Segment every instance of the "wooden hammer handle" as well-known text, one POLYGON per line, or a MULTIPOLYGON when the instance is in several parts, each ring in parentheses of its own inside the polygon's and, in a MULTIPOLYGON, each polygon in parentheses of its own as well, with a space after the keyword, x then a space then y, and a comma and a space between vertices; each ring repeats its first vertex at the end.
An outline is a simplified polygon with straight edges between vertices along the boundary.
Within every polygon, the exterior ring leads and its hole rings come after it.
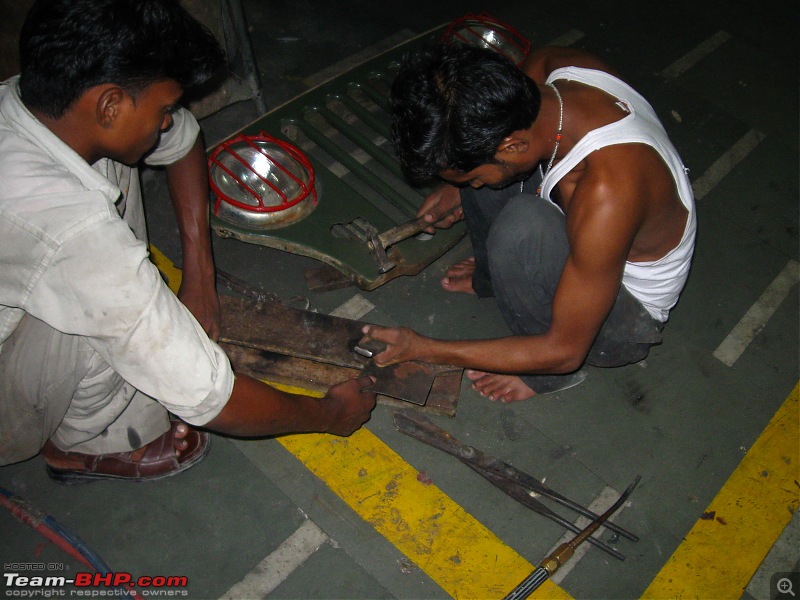
MULTIPOLYGON (((379 240, 384 249, 396 243, 406 239, 421 232, 434 224, 426 222, 423 217, 418 217, 388 230, 378 235, 379 240)), ((443 219, 456 211, 460 207, 460 203, 443 214, 439 216, 439 220, 443 219)))

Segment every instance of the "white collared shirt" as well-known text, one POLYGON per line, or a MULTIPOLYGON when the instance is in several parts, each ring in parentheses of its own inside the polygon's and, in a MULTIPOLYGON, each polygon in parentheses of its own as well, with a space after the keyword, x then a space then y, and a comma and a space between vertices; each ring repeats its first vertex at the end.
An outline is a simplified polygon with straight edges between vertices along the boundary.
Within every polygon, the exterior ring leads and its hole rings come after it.
MULTIPOLYGON (((16 77, 0 84, 0 350, 26 312, 61 332, 82 336, 126 381, 163 404, 170 411, 194 425, 206 424, 221 411, 231 394, 234 377, 229 360, 164 283, 157 269, 149 262, 138 170, 104 158, 91 166, 33 116, 19 100, 16 77)), ((176 111, 173 126, 163 134, 158 147, 145 159, 149 165, 167 165, 185 156, 197 138, 200 126, 187 110, 176 111)))

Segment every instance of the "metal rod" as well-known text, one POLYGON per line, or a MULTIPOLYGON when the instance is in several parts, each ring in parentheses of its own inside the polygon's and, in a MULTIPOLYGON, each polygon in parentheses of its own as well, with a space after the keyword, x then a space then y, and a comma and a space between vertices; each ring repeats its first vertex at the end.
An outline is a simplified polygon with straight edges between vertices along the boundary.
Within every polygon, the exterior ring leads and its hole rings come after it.
MULTIPOLYGON (((340 101, 347 106, 349 110, 358 116, 374 130, 388 140, 391 140, 391 131, 390 127, 386 121, 382 120, 368 109, 353 98, 348 94, 337 94, 332 97, 340 101)), ((358 84, 354 84, 350 87, 355 90, 361 90, 362 86, 358 84)))
POLYGON ((574 554, 574 550, 585 540, 594 540, 590 536, 615 512, 621 507, 641 480, 641 476, 637 475, 634 480, 612 506, 590 524, 574 538, 569 542, 561 545, 549 556, 543 560, 541 565, 539 566, 507 595, 503 600, 523 600, 544 583, 545 580, 551 576, 574 554))
POLYGON ((402 180, 402 174, 399 165, 388 152, 380 148, 368 137, 360 132, 354 127, 332 111, 326 107, 314 107, 309 109, 318 111, 326 120, 331 125, 342 134, 353 142, 394 175, 402 180))
POLYGON ((641 480, 641 476, 637 475, 633 481, 614 504, 581 532, 577 537, 572 540, 569 544, 573 549, 585 540, 591 536, 612 514, 618 510, 627 499, 641 480))
MULTIPOLYGON (((492 458, 490 463, 484 467, 501 473, 508 478, 538 494, 551 499, 555 502, 593 520, 597 519, 599 515, 553 490, 530 475, 506 463, 492 458)), ((612 522, 603 524, 606 528, 634 542, 640 541, 638 536, 612 522)))
POLYGON ((223 12, 223 22, 232 29, 238 44, 238 49, 244 70, 244 77, 251 89, 253 101, 259 114, 267 113, 267 105, 263 95, 257 64, 248 33, 246 20, 241 0, 224 0, 223 7, 227 7, 227 15, 223 12))
MULTIPOLYGON (((388 114, 390 110, 389 102, 387 96, 378 92, 372 85, 368 84, 360 86, 360 88, 371 100, 388 114)), ((383 79, 385 82, 387 78, 383 75, 378 73, 373 73, 369 78, 376 79, 383 79)))
POLYGON ((332 157, 361 179, 396 208, 410 217, 416 216, 418 207, 397 192, 371 171, 356 160, 349 154, 310 124, 305 121, 297 119, 289 119, 286 123, 300 128, 306 136, 332 157))
MULTIPOLYGON (((516 500, 541 515, 557 523, 574 533, 581 533, 579 527, 553 511, 528 493, 528 486, 522 485, 514 478, 509 476, 509 470, 518 473, 522 473, 507 464, 463 443, 422 415, 412 411, 396 411, 393 419, 396 427, 402 432, 438 449, 454 456, 516 500)), ((591 537, 589 542, 618 559, 625 560, 625 556, 601 541, 591 537)), ((600 518, 595 514, 594 519, 600 518)), ((589 510, 581 507, 585 512, 589 510)))
MULTIPOLYGON (((509 481, 491 471, 483 470, 476 466, 471 465, 467 460, 461 460, 513 498, 538 514, 547 518, 576 534, 580 534, 581 530, 578 526, 553 511, 518 487, 506 485, 509 481)), ((589 537, 587 541, 591 544, 617 559, 622 561, 626 560, 624 555, 597 538, 589 537)))

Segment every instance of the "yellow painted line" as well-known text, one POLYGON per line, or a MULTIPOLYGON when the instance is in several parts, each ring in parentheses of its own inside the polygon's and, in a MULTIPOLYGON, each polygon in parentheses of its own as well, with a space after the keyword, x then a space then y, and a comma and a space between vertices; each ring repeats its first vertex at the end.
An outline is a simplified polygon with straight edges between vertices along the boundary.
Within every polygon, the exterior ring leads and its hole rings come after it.
POLYGON ((799 383, 775 415, 718 494, 644 593, 642 598, 739 598, 768 552, 790 520, 800 504, 800 414, 798 410, 799 383))
POLYGON ((182 271, 176 267, 170 259, 154 246, 150 244, 149 248, 150 252, 150 260, 166 278, 168 286, 177 295, 182 278, 182 271))
MULTIPOLYGON (((280 437, 278 441, 352 508, 450 595, 454 598, 465 599, 502 598, 533 570, 534 566, 507 545, 434 485, 426 485, 417 479, 418 472, 371 432, 363 428, 348 438, 319 434, 309 434, 280 437)), ((572 598, 562 588, 548 580, 530 597, 535 598, 572 598)), ((301 389, 276 385, 293 393, 309 393, 301 389)))
MULTIPOLYGON (((418 472, 369 430, 363 428, 347 438, 321 434, 290 435, 276 439, 355 511, 450 595, 458 599, 502 598, 536 568, 434 485, 426 485, 417 479, 418 472)), ((169 259, 151 246, 151 259, 167 278, 174 292, 180 284, 180 272, 169 259)), ((572 597, 549 579, 530 597, 535 598, 566 599, 572 597)), ((292 393, 315 394, 301 388, 269 383, 292 393)))

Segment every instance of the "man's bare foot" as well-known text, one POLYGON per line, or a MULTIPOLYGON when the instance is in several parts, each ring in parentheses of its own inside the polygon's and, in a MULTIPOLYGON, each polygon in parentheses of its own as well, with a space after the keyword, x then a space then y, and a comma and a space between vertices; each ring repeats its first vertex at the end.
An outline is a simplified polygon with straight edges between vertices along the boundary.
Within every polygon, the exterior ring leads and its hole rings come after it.
POLYGON ((529 399, 537 393, 524 383, 518 376, 488 373, 474 370, 467 370, 466 374, 469 379, 473 381, 472 387, 483 396, 493 401, 498 401, 506 403, 529 399))
POLYGON ((450 267, 441 281, 441 284, 444 289, 451 292, 459 292, 475 294, 472 284, 472 276, 475 270, 475 259, 472 257, 454 264, 450 267))
POLYGON ((532 382, 533 388, 528 385, 519 376, 490 373, 468 369, 465 374, 473 383, 472 387, 479 393, 491 400, 506 403, 528 399, 535 395, 542 395, 565 390, 580 384, 586 379, 588 373, 584 368, 572 373, 561 375, 542 375, 526 376, 527 381, 532 382))

